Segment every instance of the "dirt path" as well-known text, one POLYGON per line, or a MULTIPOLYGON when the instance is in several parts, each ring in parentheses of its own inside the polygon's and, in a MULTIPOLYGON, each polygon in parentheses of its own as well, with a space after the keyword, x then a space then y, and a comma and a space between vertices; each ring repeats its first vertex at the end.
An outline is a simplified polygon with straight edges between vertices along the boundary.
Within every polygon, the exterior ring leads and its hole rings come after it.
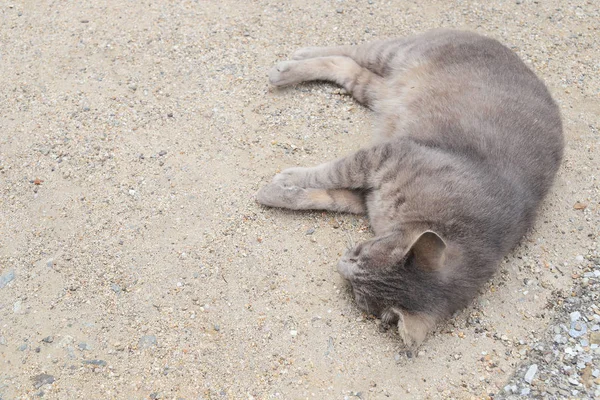
POLYGON ((600 217, 600 14, 595 1, 439 1, 417 2, 370 0, 334 1, 120 1, 76 2, 62 1, 17 1, 0 6, 0 400, 41 396, 51 399, 93 398, 284 399, 481 398, 500 391, 552 321, 554 303, 570 293, 573 277, 597 258, 600 217), (348 242, 370 237, 364 218, 323 213, 297 213, 261 208, 252 196, 280 167, 310 165, 350 152, 370 140, 371 114, 334 85, 313 84, 282 90, 269 89, 265 71, 300 46, 359 42, 420 32, 440 26, 464 28, 488 34, 511 46, 545 80, 562 108, 567 142, 565 163, 535 228, 470 308, 439 329, 416 354, 408 358, 396 334, 358 311, 334 265, 348 242))

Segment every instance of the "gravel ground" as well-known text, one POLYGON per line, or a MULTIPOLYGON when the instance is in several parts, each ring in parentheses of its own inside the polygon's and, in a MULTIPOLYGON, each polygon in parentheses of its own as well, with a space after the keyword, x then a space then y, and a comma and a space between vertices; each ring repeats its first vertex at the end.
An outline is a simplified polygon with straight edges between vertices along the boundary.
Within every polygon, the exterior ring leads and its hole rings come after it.
POLYGON ((599 395, 599 318, 600 134, 600 12, 596 1, 559 0, 463 1, 237 1, 73 2, 3 2, 0 6, 0 300, 0 398, 300 399, 541 398, 593 398, 599 395), (362 217, 314 212, 297 213, 263 208, 254 203, 254 193, 279 169, 295 165, 312 165, 347 153, 368 142, 373 116, 338 88, 319 82, 276 91, 268 86, 265 72, 300 46, 355 43, 410 34, 441 26, 468 29, 494 36, 510 46, 545 80, 563 110, 566 140, 566 159, 534 229, 503 263, 500 271, 471 306, 440 327, 415 354, 405 352, 395 331, 359 311, 334 265, 349 241, 369 239, 368 222, 362 217))

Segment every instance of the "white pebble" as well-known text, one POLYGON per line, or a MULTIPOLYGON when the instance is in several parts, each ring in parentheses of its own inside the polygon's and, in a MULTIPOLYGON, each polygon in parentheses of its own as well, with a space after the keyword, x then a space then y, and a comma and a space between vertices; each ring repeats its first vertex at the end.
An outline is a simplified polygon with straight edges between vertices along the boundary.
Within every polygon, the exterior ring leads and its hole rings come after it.
POLYGON ((580 383, 579 382, 576 378, 570 377, 569 379, 568 377, 568 382, 573 385, 575 386, 579 386, 580 383))
POLYGON ((524 379, 527 383, 531 384, 534 378, 534 377, 538 370, 538 368, 537 364, 532 364, 528 369, 524 377, 524 379))
POLYGON ((571 313, 570 314, 570 318, 571 322, 574 322, 580 319, 581 315, 580 312, 576 311, 571 313))
POLYGON ((584 259, 583 255, 577 255, 575 258, 577 262, 581 262, 580 263, 584 261, 584 259))

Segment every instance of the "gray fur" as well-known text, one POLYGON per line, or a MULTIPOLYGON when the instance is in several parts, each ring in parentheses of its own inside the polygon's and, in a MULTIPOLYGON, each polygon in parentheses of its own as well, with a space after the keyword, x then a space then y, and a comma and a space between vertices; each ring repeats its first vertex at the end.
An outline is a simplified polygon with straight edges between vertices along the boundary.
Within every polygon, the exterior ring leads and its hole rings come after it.
POLYGON ((359 307, 384 319, 398 323, 400 334, 408 345, 418 345, 435 324, 468 304, 476 295, 479 287, 493 275, 500 261, 517 243, 534 222, 536 210, 551 186, 562 159, 563 145, 562 126, 559 110, 545 86, 513 52, 496 41, 472 33, 448 30, 437 30, 413 37, 352 46, 301 49, 293 55, 294 61, 280 62, 269 74, 271 84, 278 86, 313 80, 328 80, 339 84, 376 113, 378 121, 374 144, 346 157, 310 168, 290 168, 279 174, 257 194, 257 200, 264 205, 294 209, 321 209, 368 214, 376 238, 350 249, 339 262, 338 270, 351 283, 359 307))

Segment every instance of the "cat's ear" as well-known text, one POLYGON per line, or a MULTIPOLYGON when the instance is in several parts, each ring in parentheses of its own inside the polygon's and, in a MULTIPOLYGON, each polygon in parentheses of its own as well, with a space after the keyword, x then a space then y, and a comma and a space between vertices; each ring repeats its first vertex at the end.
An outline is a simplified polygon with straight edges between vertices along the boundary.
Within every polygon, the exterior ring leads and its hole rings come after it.
POLYGON ((426 270, 437 271, 443 267, 445 260, 445 255, 446 245, 442 238, 439 235, 432 231, 424 231, 416 240, 411 247, 411 251, 415 259, 418 266, 426 270))

